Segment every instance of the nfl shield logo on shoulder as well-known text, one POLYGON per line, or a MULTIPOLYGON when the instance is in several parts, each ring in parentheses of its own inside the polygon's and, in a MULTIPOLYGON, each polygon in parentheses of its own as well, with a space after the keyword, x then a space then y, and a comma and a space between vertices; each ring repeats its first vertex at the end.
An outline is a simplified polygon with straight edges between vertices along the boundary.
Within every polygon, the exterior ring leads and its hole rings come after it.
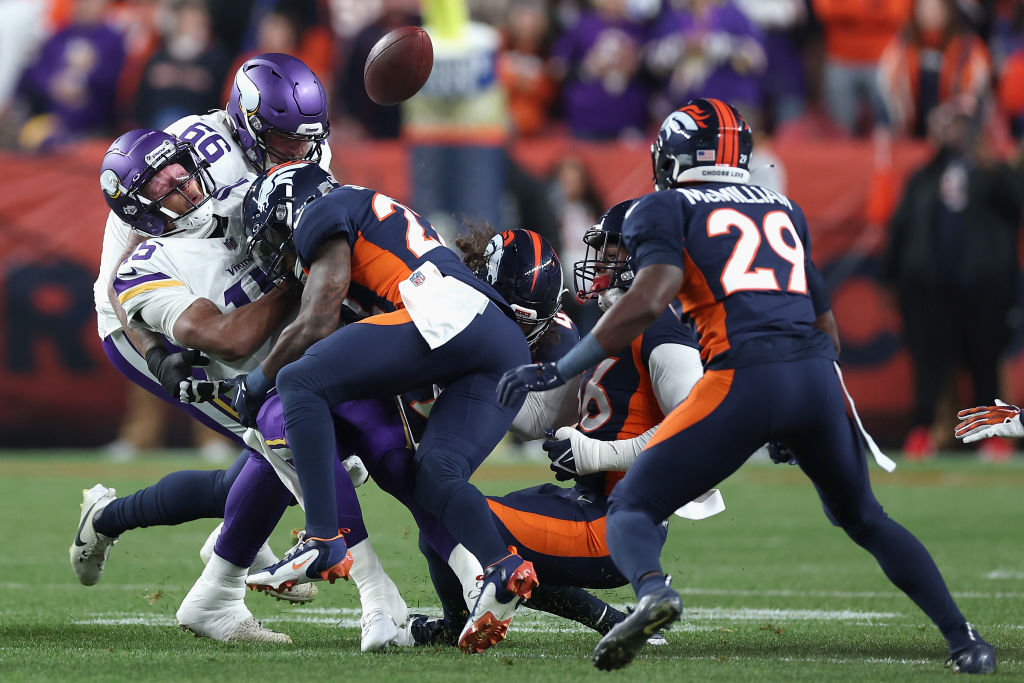
POLYGON ((716 154, 715 150, 706 150, 697 150, 696 154, 696 158, 698 162, 714 161, 716 154))
POLYGON ((425 282, 426 278, 424 274, 421 271, 417 270, 409 276, 409 280, 414 286, 419 287, 425 282))

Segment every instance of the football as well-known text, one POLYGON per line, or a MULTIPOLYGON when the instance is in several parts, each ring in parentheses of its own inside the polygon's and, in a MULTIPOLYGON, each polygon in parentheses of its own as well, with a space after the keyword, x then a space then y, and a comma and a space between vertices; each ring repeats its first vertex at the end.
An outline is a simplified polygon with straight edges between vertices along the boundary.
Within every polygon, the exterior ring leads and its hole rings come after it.
POLYGON ((380 105, 393 105, 408 99, 418 92, 430 75, 433 62, 433 49, 429 36, 421 27, 407 26, 393 30, 381 38, 371 49, 364 67, 364 85, 369 98, 380 105))

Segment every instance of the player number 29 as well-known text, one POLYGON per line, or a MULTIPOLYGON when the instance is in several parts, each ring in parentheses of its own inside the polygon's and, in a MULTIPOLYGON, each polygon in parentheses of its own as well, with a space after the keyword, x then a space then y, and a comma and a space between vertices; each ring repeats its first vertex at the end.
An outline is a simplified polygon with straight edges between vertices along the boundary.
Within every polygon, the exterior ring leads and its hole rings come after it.
POLYGON ((721 283, 726 295, 739 291, 781 291, 774 268, 762 267, 752 268, 753 262, 761 245, 762 233, 770 248, 780 257, 792 265, 786 288, 788 292, 807 293, 804 247, 788 214, 782 211, 773 211, 765 215, 760 227, 748 216, 732 208, 716 209, 708 216, 707 233, 709 237, 728 236, 734 227, 740 231, 739 238, 721 276, 721 283), (793 244, 788 244, 782 234, 787 231, 793 244))

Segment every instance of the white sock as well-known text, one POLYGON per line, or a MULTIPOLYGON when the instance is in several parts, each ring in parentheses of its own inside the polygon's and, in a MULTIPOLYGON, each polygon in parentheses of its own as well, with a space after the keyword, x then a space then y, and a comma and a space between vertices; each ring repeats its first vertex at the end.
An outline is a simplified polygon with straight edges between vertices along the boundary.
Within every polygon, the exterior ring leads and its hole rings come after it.
POLYGON ((259 570, 277 563, 279 559, 271 549, 268 543, 264 543, 257 553, 249 571, 254 571, 259 570))
POLYGON ((480 561, 461 544, 457 544, 448 558, 448 564, 455 573, 461 583, 468 610, 472 612, 479 590, 477 577, 483 574, 483 568, 480 561))
POLYGON ((227 586, 239 585, 244 587, 244 583, 247 572, 247 568, 236 566, 214 553, 207 564, 202 574, 201 578, 209 580, 227 586))
POLYGON ((348 547, 353 557, 353 564, 350 570, 350 575, 358 590, 364 615, 376 609, 384 609, 399 626, 404 625, 408 617, 408 608, 396 585, 385 571, 368 538, 355 545, 348 547))

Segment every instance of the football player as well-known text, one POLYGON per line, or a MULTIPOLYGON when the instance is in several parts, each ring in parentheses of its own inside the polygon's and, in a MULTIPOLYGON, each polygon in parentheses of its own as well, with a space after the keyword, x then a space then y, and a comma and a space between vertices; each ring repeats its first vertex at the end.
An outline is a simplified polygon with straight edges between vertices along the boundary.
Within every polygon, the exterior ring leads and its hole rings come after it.
MULTIPOLYGON (((212 237, 242 243, 242 235, 227 218, 240 216, 240 202, 250 181, 269 164, 292 159, 315 159, 327 169, 331 158, 326 139, 329 128, 326 93, 316 76, 298 58, 274 53, 258 55, 244 62, 237 72, 226 109, 185 117, 168 127, 167 132, 192 146, 197 158, 181 167, 192 180, 210 186, 198 202, 181 201, 180 213, 139 195, 141 177, 134 175, 151 166, 141 157, 130 162, 122 155, 125 166, 105 168, 100 181, 110 209, 104 233, 100 272, 93 289, 100 337, 105 354, 124 376, 157 396, 185 410, 197 420, 241 445, 243 429, 227 405, 214 403, 186 405, 178 401, 178 384, 191 374, 190 362, 197 356, 172 353, 158 334, 126 323, 117 294, 111 286, 115 269, 145 238, 212 237), (131 198, 121 188, 132 188, 131 198)), ((70 550, 72 567, 81 582, 90 586, 99 581, 107 555, 121 533, 135 528, 221 516, 229 487, 246 459, 243 453, 228 470, 178 472, 130 496, 115 499, 115 491, 99 484, 84 493, 80 529, 70 550), (94 519, 102 509, 104 520, 94 532, 94 519)), ((223 303, 231 308, 247 302, 269 286, 250 263, 237 266, 238 286, 225 292, 223 303)), ((226 331, 217 326, 208 329, 221 345, 237 341, 244 348, 258 338, 237 327, 226 331)), ((165 185, 168 201, 188 200, 184 193, 165 185)), ((206 329, 202 316, 193 327, 197 334, 206 329)), ((271 293, 267 306, 282 293, 271 293)))
MULTIPOLYGON (((547 484, 487 499, 504 538, 532 562, 546 579, 525 605, 578 621, 603 634, 626 616, 581 588, 612 588, 628 583, 609 558, 604 531, 608 495, 664 415, 684 399, 702 371, 695 334, 669 307, 660 319, 630 345, 586 372, 579 393, 559 393, 574 382, 548 391, 530 393, 512 428, 526 439, 542 437, 546 429, 575 421, 579 426, 563 428, 544 444, 559 481, 576 480, 572 488, 547 484), (529 411, 531 401, 540 407, 529 411), (582 437, 570 441, 569 433, 582 437)), ((580 339, 574 325, 559 312, 560 306, 537 306, 548 297, 540 285, 556 281, 561 295, 561 272, 557 259, 539 236, 520 230, 495 235, 475 268, 519 311, 535 310, 552 321, 530 348, 536 362, 555 361, 580 339), (541 262, 552 263, 558 278, 545 274, 539 285, 535 275, 541 262), (524 235, 533 235, 536 249, 524 235)), ((621 222, 631 200, 612 207, 585 236, 588 257, 574 267, 579 300, 597 299, 601 311, 607 311, 630 286, 634 273, 620 242, 621 222)), ((432 549, 421 543, 446 614, 439 621, 416 616, 408 630, 416 645, 454 640, 453 627, 458 617, 457 584, 432 549)), ((466 263, 475 265, 470 252, 466 263)))
MULTIPOLYGON (((215 377, 229 377, 255 366, 269 348, 269 338, 292 308, 287 293, 275 287, 232 238, 175 236, 146 239, 121 265, 112 284, 127 320, 144 325, 176 345, 205 351, 213 358, 203 373, 215 377)), ((262 523, 273 505, 265 501, 290 501, 290 495, 268 463, 251 451, 245 451, 238 466, 240 472, 223 499, 204 502, 220 516, 227 514, 224 529, 216 541, 211 561, 177 613, 180 623, 198 634, 221 640, 256 640, 287 643, 287 637, 259 627, 243 603, 245 574, 270 532, 262 523)), ((208 201, 216 186, 206 178, 193 146, 162 131, 132 131, 114 142, 104 160, 104 189, 113 211, 131 224, 146 222, 147 232, 172 232, 178 216, 191 216, 208 201), (165 220, 162 231, 154 217, 165 220)), ((124 517, 162 514, 159 523, 175 523, 213 514, 185 506, 173 496, 202 501, 203 489, 191 490, 171 475, 157 485, 125 499, 112 500, 103 495, 84 511, 71 558, 76 570, 92 567, 97 580, 106 554, 116 537, 109 529, 124 524, 124 517), (157 512, 138 512, 146 504, 157 512), (105 542, 95 556, 89 552, 105 542), (179 511, 173 518, 166 509, 179 511)), ((395 608, 397 623, 403 623, 406 609, 392 581, 383 572, 366 537, 356 539, 352 551, 361 562, 352 572, 360 591, 376 595, 361 595, 368 606, 379 610, 395 608)), ((240 218, 212 215, 224 234, 241 234, 230 226, 240 218)), ((342 522, 359 515, 358 505, 353 494, 347 497, 342 522)), ((210 403, 226 417, 234 417, 229 405, 219 396, 210 403)), ((242 429, 235 420, 223 420, 237 440, 242 429)), ((364 642, 377 640, 364 629, 364 642)))
POLYGON ((498 391, 504 404, 517 404, 523 393, 557 386, 607 357, 607 349, 622 348, 656 320, 676 296, 697 325, 706 371, 685 400, 668 415, 611 495, 606 538, 614 562, 631 583, 639 600, 636 610, 601 639, 593 655, 599 669, 619 669, 633 660, 650 633, 680 619, 683 602, 669 584, 660 564, 661 524, 674 511, 738 469, 758 445, 775 440, 787 446, 817 488, 829 517, 877 559, 886 575, 932 619, 948 642, 950 667, 965 674, 995 671, 995 652, 960 613, 929 553, 913 535, 886 515, 870 489, 862 438, 882 465, 893 465, 846 412, 845 395, 832 340, 821 328, 823 281, 811 261, 808 229, 801 209, 789 199, 767 189, 746 184, 753 141, 750 128, 734 108, 720 100, 696 98, 668 116, 651 148, 656 191, 639 199, 626 215, 622 235, 637 272, 632 287, 579 344, 558 362, 523 366, 504 375, 498 391))
POLYGON ((538 582, 533 566, 503 544, 482 494, 467 480, 506 432, 522 401, 500 407, 493 392, 502 372, 530 359, 528 345, 515 323, 513 310, 490 286, 477 279, 423 219, 393 199, 366 188, 338 185, 330 175, 312 163, 295 162, 278 166, 253 183, 245 199, 244 220, 252 255, 273 276, 291 272, 305 280, 300 311, 259 367, 239 379, 234 404, 244 421, 253 419, 268 390, 275 385, 284 407, 290 444, 305 503, 307 538, 280 562, 248 577, 250 585, 274 585, 337 576, 348 547, 336 524, 330 406, 356 398, 386 397, 429 384, 443 385, 415 457, 415 500, 486 566, 483 585, 459 641, 466 652, 485 650, 503 637, 502 626, 538 582), (342 300, 354 299, 370 316, 338 329, 342 300), (293 569, 293 558, 309 558, 311 571, 293 569))

